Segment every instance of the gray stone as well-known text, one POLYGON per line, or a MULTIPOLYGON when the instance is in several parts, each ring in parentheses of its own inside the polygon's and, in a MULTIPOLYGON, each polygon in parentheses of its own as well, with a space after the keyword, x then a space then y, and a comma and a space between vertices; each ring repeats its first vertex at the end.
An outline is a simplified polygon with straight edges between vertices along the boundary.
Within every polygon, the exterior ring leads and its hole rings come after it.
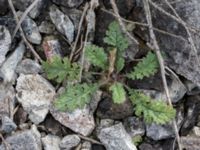
POLYGON ((42 67, 36 62, 30 59, 25 59, 21 61, 18 65, 16 69, 16 73, 21 74, 37 74, 42 72, 42 67))
MULTIPOLYGON (((47 0, 39 0, 38 2, 29 13, 29 16, 33 18, 35 18, 39 16, 41 12, 44 8, 45 7, 47 2, 45 1, 47 0)), ((15 7, 16 8, 23 12, 35 1, 33 0, 13 0, 13 3, 15 7)))
POLYGON ((1 124, 0 131, 4 133, 10 133, 16 129, 17 127, 15 123, 8 117, 7 116, 3 116, 1 119, 1 124))
POLYGON ((136 146, 134 145, 130 136, 126 131, 121 123, 110 127, 109 127, 101 129, 100 133, 97 135, 101 142, 103 143, 107 150, 137 150, 136 146))
POLYGON ((144 122, 140 119, 136 117, 129 117, 123 120, 125 121, 123 123, 125 128, 127 132, 132 138, 136 136, 143 136, 145 133, 145 126, 144 122))
POLYGON ((75 30, 73 22, 71 21, 69 17, 62 12, 54 5, 50 7, 50 11, 49 13, 51 20, 56 27, 57 30, 61 33, 65 35, 67 39, 70 43, 73 42, 74 38, 74 34, 75 30))
POLYGON ((87 141, 83 142, 83 143, 80 150, 92 150, 92 144, 90 142, 87 141))
POLYGON ((15 101, 16 103, 15 97, 16 93, 15 92, 15 88, 14 90, 13 86, 8 85, 0 84, 0 117, 9 116, 10 116, 10 112, 13 112, 14 111, 15 101))
MULTIPOLYGON (((179 80, 176 78, 172 76, 171 78, 172 78, 171 82, 172 83, 168 84, 169 94, 171 99, 173 103, 176 103, 183 98, 184 95, 186 94, 187 90, 183 83, 179 80)), ((167 101, 166 95, 164 91, 161 92, 153 90, 141 90, 144 94, 148 95, 155 99, 167 101)))
POLYGON ((175 137, 175 134, 173 129, 173 125, 172 124, 160 125, 156 124, 152 123, 154 124, 146 125, 146 131, 147 137, 149 137, 154 140, 160 140, 170 138, 175 137))
MULTIPOLYGON (((198 61, 197 60, 196 56, 197 54, 191 48, 191 46, 188 41, 183 41, 183 40, 166 35, 158 33, 157 32, 157 37, 160 47, 161 50, 163 50, 167 57, 166 58, 166 62, 168 66, 174 70, 177 74, 181 75, 187 79, 198 85, 200 85, 200 66, 198 61)), ((196 28, 200 28, 200 21, 198 16, 200 16, 200 4, 198 0, 182 0, 181 2, 177 3, 176 2, 173 6, 177 12, 180 16, 188 25, 196 28)), ((152 15, 153 17, 154 27, 158 27, 156 28, 163 29, 171 33, 185 37, 185 39, 188 39, 188 36, 185 30, 182 25, 168 17, 159 11, 153 9, 152 15)), ((200 58, 199 56, 200 48, 200 40, 199 36, 195 33, 191 32, 194 42, 195 46, 197 47, 198 59, 200 58)), ((163 7, 167 6, 164 3, 163 7)), ((157 3, 161 1, 157 0, 157 3)), ((167 10, 169 9, 165 8, 163 8, 167 10)), ((163 3, 165 2, 160 2, 163 3)))
POLYGON ((68 135, 64 137, 61 142, 60 145, 61 150, 70 150, 75 147, 80 143, 81 139, 80 140, 79 136, 75 135, 68 135))
POLYGON ((52 105, 50 111, 53 117, 58 121, 65 126, 69 128, 75 132, 76 132, 85 136, 91 134, 95 127, 94 117, 93 117, 94 108, 95 108, 97 107, 98 103, 95 103, 99 101, 100 101, 102 92, 98 91, 92 99, 91 102, 92 103, 97 105, 92 105, 93 108, 90 108, 90 106, 86 106, 82 109, 77 109, 72 112, 62 112, 58 110, 52 105))
POLYGON ((62 10, 64 14, 68 15, 69 17, 72 21, 74 25, 75 29, 75 34, 77 34, 80 20, 83 12, 81 10, 77 9, 70 9, 65 7, 61 7, 61 11, 62 10))
POLYGON ((60 145, 61 139, 57 136, 52 135, 48 135, 46 136, 41 139, 42 141, 43 147, 44 145, 44 150, 60 150, 59 143, 60 145))
POLYGON ((19 45, 14 51, 6 60, 3 64, 0 69, 0 77, 3 79, 4 83, 7 83, 15 81, 16 76, 15 72, 17 65, 22 59, 25 51, 25 47, 23 43, 21 42, 19 45))
MULTIPOLYGON (((24 20, 21 25, 26 37, 31 43, 36 44, 40 44, 42 39, 42 38, 37 25, 34 20, 27 16, 26 16, 24 20)), ((19 14, 17 15, 22 16, 22 13, 20 12, 17 13, 19 14)))
POLYGON ((54 32, 55 28, 55 27, 51 22, 47 21, 42 21, 42 22, 39 27, 39 31, 42 33, 48 34, 52 34, 54 32))
POLYGON ((11 43, 11 37, 10 33, 6 27, 5 26, 1 26, 0 24, 0 67, 5 60, 5 57, 7 53, 9 50, 11 43))
POLYGON ((53 2, 59 5, 61 5, 69 7, 77 7, 84 2, 82 1, 84 0, 63 0, 65 1, 61 0, 52 0, 53 2))
POLYGON ((16 88, 17 92, 17 98, 18 100, 22 105, 24 109, 29 115, 30 120, 36 124, 38 124, 44 120, 49 110, 50 105, 55 95, 55 90, 53 86, 45 79, 41 76, 36 74, 37 75, 27 75, 21 74, 17 80, 17 84, 16 88))
POLYGON ((185 136, 181 137, 181 144, 184 149, 189 150, 199 150, 199 148, 200 142, 199 137, 193 136, 185 136))
MULTIPOLYGON (((32 126, 31 130, 26 130, 21 132, 17 132, 13 135, 6 138, 5 141, 9 144, 11 149, 16 150, 42 150, 41 142, 40 137, 41 137, 40 134, 37 129, 36 126, 32 126)), ((6 150, 5 146, 4 145, 3 143, 1 146, 0 144, 0 149, 2 150, 6 150)))

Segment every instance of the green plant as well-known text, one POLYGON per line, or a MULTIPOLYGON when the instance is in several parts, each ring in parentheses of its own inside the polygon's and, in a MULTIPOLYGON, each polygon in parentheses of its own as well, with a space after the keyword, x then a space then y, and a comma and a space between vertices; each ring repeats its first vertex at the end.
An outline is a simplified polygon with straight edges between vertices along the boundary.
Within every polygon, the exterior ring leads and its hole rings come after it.
POLYGON ((74 62, 70 62, 68 58, 63 58, 57 57, 53 58, 51 62, 43 62, 43 67, 49 79, 54 79, 60 83, 66 80, 67 82, 66 90, 59 96, 55 102, 55 106, 62 111, 72 111, 78 108, 82 108, 89 103, 93 94, 100 88, 111 95, 114 103, 119 104, 124 103, 127 99, 131 100, 132 104, 134 105, 135 113, 138 117, 143 117, 145 121, 149 123, 154 122, 159 124, 163 124, 170 121, 175 115, 175 110, 162 101, 153 100, 149 97, 141 93, 134 89, 131 89, 120 80, 121 77, 124 81, 128 78, 133 80, 138 79, 142 79, 153 75, 157 72, 158 68, 158 62, 156 57, 153 52, 149 52, 133 69, 130 73, 123 74, 123 69, 125 65, 125 60, 123 54, 128 47, 128 41, 123 35, 117 22, 112 22, 109 26, 108 30, 104 39, 104 41, 107 45, 107 49, 102 48, 95 45, 87 45, 85 48, 85 56, 87 60, 91 65, 89 72, 83 72, 82 78, 82 82, 71 82, 79 79, 80 68, 81 68, 80 64, 74 62), (95 75, 94 77, 93 72, 95 75))
POLYGON ((132 138, 132 142, 137 146, 143 141, 143 139, 141 135, 137 135, 132 138))

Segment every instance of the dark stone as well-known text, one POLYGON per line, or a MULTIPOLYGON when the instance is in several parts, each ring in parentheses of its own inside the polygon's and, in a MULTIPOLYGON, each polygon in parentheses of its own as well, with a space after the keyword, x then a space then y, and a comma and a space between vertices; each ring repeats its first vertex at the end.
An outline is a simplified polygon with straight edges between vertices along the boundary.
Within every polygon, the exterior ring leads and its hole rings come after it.
POLYGON ((0 0, 0 15, 3 15, 7 12, 8 8, 8 4, 7 0, 0 0))
POLYGON ((186 98, 185 107, 185 115, 183 124, 181 128, 181 134, 183 135, 187 135, 189 132, 194 126, 198 121, 198 117, 200 113, 200 96, 198 95, 194 96, 189 96, 186 98))
POLYGON ((77 7, 82 4, 84 0, 51 0, 58 5, 62 5, 68 7, 77 7))
POLYGON ((106 118, 113 119, 123 119, 127 117, 132 115, 133 113, 133 107, 130 101, 126 101, 122 104, 115 104, 111 101, 113 100, 109 98, 105 98, 99 103, 99 107, 97 109, 97 116, 103 119, 108 119, 106 118))
POLYGON ((96 11, 96 25, 95 38, 94 40, 95 44, 99 46, 104 46, 102 47, 106 46, 103 41, 103 40, 105 36, 106 31, 108 28, 109 24, 115 20, 115 18, 113 17, 114 16, 105 12, 100 9, 96 11))
POLYGON ((106 150, 104 146, 103 145, 93 144, 92 145, 92 150, 106 150))
MULTIPOLYGON (((135 0, 116 0, 116 2, 119 12, 122 17, 124 17, 128 16, 135 5, 135 0)), ((103 2, 107 9, 111 9, 112 8, 110 2, 107 0, 103 0, 103 2)))
POLYGON ((136 136, 143 136, 145 133, 145 125, 143 121, 139 118, 135 117, 129 117, 123 120, 125 121, 123 123, 125 128, 127 132, 132 138, 136 136))

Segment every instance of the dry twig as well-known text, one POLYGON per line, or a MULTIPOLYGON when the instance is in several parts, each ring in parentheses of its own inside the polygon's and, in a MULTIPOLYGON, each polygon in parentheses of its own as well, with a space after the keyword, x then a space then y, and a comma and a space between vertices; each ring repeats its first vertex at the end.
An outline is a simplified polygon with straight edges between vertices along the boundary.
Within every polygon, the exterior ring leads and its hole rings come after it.
POLYGON ((10 146, 6 141, 1 133, 0 132, 0 137, 4 145, 6 150, 11 150, 10 146))
MULTIPOLYGON (((163 30, 153 27, 153 30, 158 32, 172 37, 177 38, 184 41, 187 41, 185 38, 179 35, 174 34, 167 31, 163 30)), ((148 24, 135 21, 128 20, 121 17, 121 19, 122 21, 136 25, 142 26, 148 28, 149 27, 148 24)), ((115 15, 114 13, 103 8, 101 8, 101 10, 112 15, 116 17, 116 13, 115 15)))
POLYGON ((73 48, 70 55, 70 61, 72 61, 73 56, 77 46, 78 41, 80 36, 82 24, 83 24, 84 18, 89 7, 88 3, 86 3, 81 17, 79 24, 78 31, 75 41, 73 48))
POLYGON ((13 33, 12 38, 12 40, 15 36, 21 25, 21 24, 24 20, 28 14, 34 7, 39 1, 40 0, 35 0, 25 11, 21 17, 18 23, 17 24, 17 25, 13 33))
POLYGON ((127 31, 125 26, 123 22, 122 21, 121 16, 120 18, 119 12, 117 6, 115 2, 115 0, 110 0, 110 2, 112 6, 114 12, 116 16, 117 21, 118 19, 119 24, 121 27, 123 31, 132 41, 138 45, 139 44, 137 40, 127 31))
MULTIPOLYGON (((25 36, 23 31, 21 27, 21 24, 19 28, 21 33, 22 38, 25 43, 29 48, 35 57, 35 58, 41 62, 42 62, 42 60, 35 50, 34 50, 33 46, 29 43, 25 36)), ((8 0, 9 5, 14 16, 17 23, 17 25, 19 21, 16 11, 12 2, 12 0, 8 0)))
POLYGON ((103 144, 91 138, 80 135, 77 135, 82 139, 88 141, 92 143, 101 145, 103 144))
MULTIPOLYGON (((167 84, 167 82, 165 74, 165 68, 164 61, 161 54, 159 46, 157 42, 155 34, 152 28, 153 28, 152 20, 151 15, 149 4, 149 0, 143 0, 145 12, 146 17, 148 25, 149 25, 149 31, 150 37, 152 41, 153 46, 155 49, 156 54, 159 62, 161 74, 163 84, 165 93, 168 101, 168 104, 172 107, 173 107, 172 104, 170 96, 169 91, 167 84)), ((175 119, 173 119, 173 123, 174 129, 176 136, 179 149, 180 150, 182 150, 182 148, 179 135, 178 130, 178 129, 175 119)))

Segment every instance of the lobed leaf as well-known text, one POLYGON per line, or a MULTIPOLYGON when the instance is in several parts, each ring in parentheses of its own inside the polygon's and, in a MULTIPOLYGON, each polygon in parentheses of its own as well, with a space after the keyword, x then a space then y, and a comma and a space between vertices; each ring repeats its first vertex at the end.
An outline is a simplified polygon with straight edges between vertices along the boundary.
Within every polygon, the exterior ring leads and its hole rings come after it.
POLYGON ((65 79, 72 81, 78 79, 80 67, 79 66, 77 63, 71 63, 69 59, 67 58, 62 58, 58 56, 54 56, 56 57, 53 57, 51 62, 42 62, 42 64, 43 68, 47 75, 48 79, 55 79, 58 83, 62 82, 65 79))
POLYGON ((143 58, 141 62, 140 62, 135 66, 133 71, 128 74, 127 73, 127 77, 133 80, 138 79, 143 79, 144 77, 148 77, 155 74, 158 70, 159 65, 157 59, 156 55, 154 53, 150 52, 149 52, 146 57, 143 58))
POLYGON ((151 123, 164 124, 171 121, 175 116, 176 112, 175 111, 172 107, 168 105, 164 102, 163 101, 153 100, 148 96, 147 96, 140 92, 136 91, 132 91, 130 97, 131 102, 135 105, 135 114, 140 117, 143 116, 144 120, 148 123, 151 123))
POLYGON ((91 95, 95 93, 93 92, 96 92, 98 86, 95 84, 88 84, 84 83, 82 84, 68 85, 66 88, 65 92, 61 94, 55 102, 55 107, 62 111, 72 111, 78 108, 83 108, 85 105, 89 103, 91 99, 91 95))
POLYGON ((104 53, 104 49, 99 47, 95 45, 88 45, 87 47, 86 45, 85 53, 86 57, 92 65, 99 67, 102 69, 106 69, 107 65, 108 61, 107 63, 107 56, 105 52, 104 53))
POLYGON ((112 90, 112 95, 113 101, 114 103, 119 104, 123 103, 126 99, 126 93, 122 84, 118 82, 115 82, 109 89, 111 92, 112 90))
POLYGON ((119 24, 115 21, 113 22, 109 25, 107 32, 106 30, 106 37, 104 38, 104 42, 109 45, 114 47, 118 49, 116 50, 122 51, 120 52, 126 51, 124 50, 128 48, 128 41, 126 37, 124 37, 121 31, 119 24))

